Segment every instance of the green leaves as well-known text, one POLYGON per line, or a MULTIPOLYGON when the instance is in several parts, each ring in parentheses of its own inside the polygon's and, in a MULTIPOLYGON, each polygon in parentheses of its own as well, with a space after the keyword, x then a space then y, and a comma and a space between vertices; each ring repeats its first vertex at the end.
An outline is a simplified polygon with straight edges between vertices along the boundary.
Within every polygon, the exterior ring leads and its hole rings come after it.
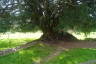
POLYGON ((5 32, 9 30, 14 31, 21 31, 25 32, 32 31, 40 29, 42 30, 42 28, 43 28, 47 29, 52 28, 57 31, 62 30, 66 31, 71 29, 72 30, 79 32, 85 32, 83 33, 94 31, 96 31, 96 24, 95 26, 96 22, 95 16, 96 18, 95 11, 96 13, 94 5, 96 5, 93 1, 89 0, 88 1, 82 0, 83 1, 79 0, 80 1, 74 0, 76 1, 72 0, 71 1, 67 0, 55 0, 57 1, 51 0, 14 0, 16 1, 10 0, 10 4, 9 1, 5 0, 0 0, 5 3, 5 7, 6 7, 8 8, 4 8, 4 5, 0 5, 1 6, 0 10, 4 9, 3 16, 1 16, 2 18, 0 18, 0 30, 1 32, 5 32), (8 6, 8 5, 11 5, 12 6, 8 6), (3 18, 3 20, 1 19, 3 18), (8 4, 7 6, 7 4, 8 3, 8 4), (17 4, 14 4, 15 3, 17 4), (17 10, 19 11, 16 11, 17 10), (4 23, 6 24, 3 24, 4 23))

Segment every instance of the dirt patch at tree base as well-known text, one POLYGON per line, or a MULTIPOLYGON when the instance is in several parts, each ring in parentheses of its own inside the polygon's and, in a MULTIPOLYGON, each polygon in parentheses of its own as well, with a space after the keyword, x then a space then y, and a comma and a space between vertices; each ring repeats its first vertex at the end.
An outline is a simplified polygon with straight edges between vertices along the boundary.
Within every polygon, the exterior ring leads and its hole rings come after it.
POLYGON ((96 41, 50 41, 48 42, 49 41, 43 43, 47 43, 47 44, 59 47, 70 48, 70 49, 73 48, 96 48, 96 41))
MULTIPOLYGON (((66 49, 77 48, 96 48, 96 41, 69 41, 71 42, 65 41, 50 41, 44 42, 46 41, 40 41, 39 44, 41 42, 45 44, 47 44, 51 46, 61 47, 66 49)), ((32 46, 37 43, 39 42, 37 41, 33 42, 35 41, 31 42, 30 42, 20 46, 18 46, 15 48, 8 49, 0 51, 0 56, 2 56, 6 55, 10 53, 13 53, 19 50, 27 48, 32 46)))

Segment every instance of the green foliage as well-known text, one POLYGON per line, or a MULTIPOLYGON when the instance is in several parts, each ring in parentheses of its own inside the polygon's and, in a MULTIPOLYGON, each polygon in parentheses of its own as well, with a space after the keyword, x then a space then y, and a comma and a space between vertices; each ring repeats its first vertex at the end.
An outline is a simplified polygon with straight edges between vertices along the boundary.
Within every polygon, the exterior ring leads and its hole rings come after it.
POLYGON ((72 30, 76 32, 80 32, 89 33, 92 31, 96 31, 95 29, 96 27, 95 23, 96 25, 96 20, 95 20, 91 17, 89 15, 90 11, 89 13, 89 7, 88 7, 84 4, 80 4, 82 5, 72 8, 67 8, 65 9, 62 17, 60 18, 61 22, 60 23, 57 27, 59 30, 62 29, 65 31, 72 30))
POLYGON ((43 31, 48 31, 49 29, 54 31, 58 30, 56 31, 62 30, 66 31, 71 29, 72 30, 76 31, 77 32, 83 32, 87 34, 88 33, 92 31, 96 31, 96 24, 95 26, 96 22, 95 16, 96 18, 95 10, 95 6, 96 4, 94 2, 96 1, 86 0, 87 1, 83 0, 82 1, 80 0, 55 0, 57 1, 51 0, 14 0, 16 1, 10 0, 1 0, 0 5, 1 10, 0 13, 2 13, 1 15, 0 21, 1 21, 0 24, 0 32, 12 31, 16 32, 14 31, 24 32, 35 31, 39 29, 41 29, 43 31), (12 2, 11 3, 7 5, 8 2, 12 2), (2 18, 5 20, 1 20, 1 19, 2 18), (10 20, 7 19, 11 18, 10 19, 10 20), (5 9, 4 7, 5 5, 5 9), (5 12, 2 12, 3 11, 5 12), (6 24, 3 24, 4 23, 6 24))
POLYGON ((1 33, 5 32, 10 31, 11 25, 10 21, 6 20, 1 20, 0 18, 0 33, 1 33))

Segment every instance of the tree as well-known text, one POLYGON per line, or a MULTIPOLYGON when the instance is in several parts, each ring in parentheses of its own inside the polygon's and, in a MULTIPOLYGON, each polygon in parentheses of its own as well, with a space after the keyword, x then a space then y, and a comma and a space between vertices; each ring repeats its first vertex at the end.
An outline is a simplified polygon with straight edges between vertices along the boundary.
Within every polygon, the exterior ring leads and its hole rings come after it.
MULTIPOLYGON (((95 4, 96 3, 95 0, 1 0, 0 3, 0 19, 4 19, 2 20, 5 21, 7 21, 3 23, 10 22, 4 25, 11 31, 18 31, 25 32, 34 30, 38 30, 38 29, 42 30, 43 34, 42 38, 45 39, 52 40, 57 39, 55 40, 60 39, 58 40, 62 39, 66 39, 68 40, 77 39, 70 34, 66 32, 69 30, 72 30, 76 32, 80 32, 89 33, 91 31, 95 31, 96 24, 95 17, 96 17, 95 4), (10 18, 10 20, 6 20, 8 21, 5 20, 9 18, 10 18), (9 27, 6 26, 8 25, 9 27)), ((4 30, 3 31, 4 33, 4 30)))

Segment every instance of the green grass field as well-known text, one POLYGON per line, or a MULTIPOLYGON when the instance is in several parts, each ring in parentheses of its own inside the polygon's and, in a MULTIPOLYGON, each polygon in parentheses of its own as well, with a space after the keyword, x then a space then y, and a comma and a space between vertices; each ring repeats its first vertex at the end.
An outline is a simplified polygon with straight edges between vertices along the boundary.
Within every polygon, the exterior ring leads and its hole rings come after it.
MULTIPOLYGON (((56 48, 57 47, 48 46, 50 45, 41 44, 37 44, 29 48, 19 51, 15 53, 10 54, 5 56, 1 56, 0 59, 0 64, 33 64, 38 63, 53 52, 56 48)), ((78 64, 82 62, 89 61, 87 60, 92 60, 96 59, 96 49, 91 49, 93 48, 89 49, 85 48, 87 49, 76 48, 78 49, 72 49, 68 51, 63 51, 59 54, 60 55, 53 58, 53 59, 43 64, 78 64)), ((0 50, 4 50, 3 49, 15 47, 24 43, 29 42, 35 39, 29 39, 31 38, 24 39, 24 38, 22 39, 4 39, 0 40, 0 50)))
POLYGON ((16 47, 17 46, 23 44, 27 42, 29 42, 33 40, 34 40, 36 39, 28 38, 21 38, 19 39, 0 39, 0 50, 8 48, 16 47))
POLYGON ((55 59, 47 62, 49 63, 44 63, 46 64, 79 64, 83 62, 85 62, 91 60, 95 60, 96 58, 96 49, 83 49, 77 48, 79 49, 72 49, 68 51, 64 52, 66 51, 60 52, 62 53, 58 56, 53 58, 55 59))
MULTIPOLYGON (((27 49, 22 50, 18 52, 10 54, 11 55, 1 56, 0 59, 0 64, 32 64, 40 62, 40 60, 49 55, 55 48, 53 47, 48 46, 50 45, 39 44, 37 44, 27 49)), ((6 40, 8 39, 2 39, 4 40, 0 40, 0 49, 2 50, 3 49, 15 47, 18 45, 20 45, 24 43, 24 42, 28 42, 33 40, 35 39, 19 39, 21 40, 17 39, 10 39, 6 40)))

